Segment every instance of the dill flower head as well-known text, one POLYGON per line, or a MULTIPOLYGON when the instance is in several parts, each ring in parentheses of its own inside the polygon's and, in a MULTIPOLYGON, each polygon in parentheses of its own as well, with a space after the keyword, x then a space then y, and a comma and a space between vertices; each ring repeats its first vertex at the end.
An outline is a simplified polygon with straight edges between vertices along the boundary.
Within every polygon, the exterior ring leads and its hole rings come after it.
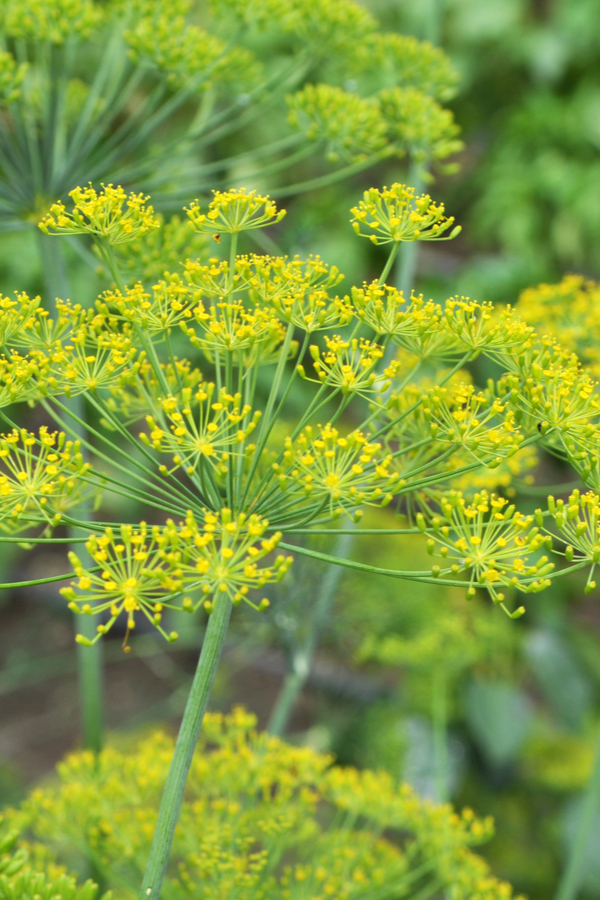
POLYGON ((301 91, 286 98, 289 108, 288 122, 297 128, 311 141, 321 140, 325 143, 327 159, 332 163, 341 159, 351 162, 361 161, 383 149, 388 143, 386 137, 387 128, 376 99, 362 97, 328 84, 308 85, 301 91))
POLYGON ((145 204, 149 198, 141 194, 130 193, 128 196, 121 186, 102 185, 103 190, 98 194, 91 184, 86 188, 77 187, 68 194, 74 201, 73 210, 69 213, 63 203, 59 201, 51 206, 49 213, 40 221, 39 227, 46 234, 88 234, 107 240, 112 246, 133 241, 152 229, 160 227, 160 221, 155 217, 153 207, 145 204))
POLYGON ((183 387, 180 400, 172 396, 161 400, 163 415, 158 423, 152 415, 145 418, 151 432, 139 434, 142 442, 162 452, 173 453, 174 468, 183 467, 188 475, 192 475, 206 464, 217 469, 217 474, 224 474, 228 470, 226 464, 231 454, 240 453, 246 438, 255 428, 260 418, 260 411, 252 413, 250 405, 242 405, 241 394, 229 395, 224 387, 215 396, 215 383, 200 382, 194 391, 191 387, 183 387))
MULTIPOLYGON (((443 518, 434 517, 431 522, 434 534, 428 541, 428 550, 433 555, 438 555, 452 563, 447 571, 457 574, 463 572, 471 574, 467 596, 473 596, 477 586, 486 589, 495 603, 504 606, 505 594, 497 588, 517 588, 523 592, 536 592, 549 585, 546 577, 554 567, 545 555, 530 564, 528 554, 536 554, 547 542, 532 516, 526 516, 519 512, 505 499, 484 491, 475 494, 472 502, 468 504, 461 492, 451 491, 440 499, 440 509, 443 518)), ((425 530, 426 520, 421 513, 417 518, 419 527, 425 530)), ((524 607, 520 607, 510 615, 515 619, 524 613, 524 607)), ((436 565, 434 575, 440 575, 440 568, 436 565)))
POLYGON ((241 46, 232 47, 220 38, 187 21, 184 15, 174 15, 170 9, 166 12, 158 6, 158 15, 141 17, 124 35, 130 50, 130 56, 134 61, 166 73, 170 86, 175 89, 204 90, 215 84, 233 83, 237 89, 247 90, 255 84, 261 71, 260 63, 254 54, 241 46))
MULTIPOLYGON (((325 336, 326 349, 322 351, 316 344, 310 346, 314 369, 319 380, 340 388, 343 395, 354 393, 361 394, 374 392, 381 393, 388 389, 397 366, 393 362, 381 373, 376 370, 378 364, 384 355, 384 348, 363 338, 350 338, 345 340, 339 335, 325 336)), ((302 365, 297 368, 302 377, 308 378, 302 365)))
POLYGON ((284 465, 275 464, 274 468, 278 475, 281 488, 286 492, 294 493, 301 492, 307 496, 322 500, 322 505, 335 515, 341 514, 344 510, 355 511, 363 504, 385 505, 392 500, 392 488, 398 478, 397 474, 390 470, 391 456, 381 456, 381 443, 369 441, 369 436, 360 431, 355 431, 343 437, 337 429, 329 425, 319 426, 316 432, 309 425, 294 441, 288 436, 285 441, 284 465))
POLYGON ((68 441, 64 432, 51 433, 42 425, 37 435, 23 429, 0 435, 0 527, 4 530, 21 530, 35 524, 35 518, 39 516, 50 525, 55 526, 61 521, 62 514, 69 508, 80 504, 87 488, 83 479, 90 465, 83 460, 79 442, 68 441))
POLYGON ((527 289, 521 293, 516 308, 517 312, 530 324, 543 334, 557 338, 563 347, 577 354, 582 363, 596 379, 600 374, 600 285, 579 275, 569 274, 558 284, 543 284, 527 289))
POLYGON ((505 456, 510 456, 518 450, 523 437, 516 427, 514 413, 500 400, 479 391, 471 384, 463 384, 450 388, 435 388, 428 393, 423 408, 424 417, 430 422, 431 435, 436 441, 462 444, 470 453, 490 467, 499 464, 505 456))
POLYGON ((459 74, 443 51, 428 41, 420 41, 411 35, 406 35, 393 32, 383 33, 378 32, 362 38, 359 49, 361 66, 367 74, 376 73, 385 88, 399 85, 405 88, 413 88, 424 94, 439 100, 450 100, 456 94, 459 78, 459 74))
MULTIPOLYGON (((13 828, 15 816, 0 816, 0 895, 8 900, 19 900, 23 898, 58 898, 62 900, 99 900, 97 886, 90 879, 83 885, 77 885, 75 878, 65 873, 64 868, 55 864, 52 855, 48 853, 46 848, 39 844, 33 848, 25 841, 21 840, 19 830, 13 828)), ((109 894, 104 894, 101 900, 110 900, 109 894)))
POLYGON ((214 196, 208 207, 207 213, 202 213, 198 201, 194 201, 186 211, 193 226, 198 232, 216 235, 238 233, 259 228, 278 223, 286 214, 285 210, 277 210, 276 204, 266 196, 258 195, 254 190, 248 191, 244 187, 223 192, 213 191, 214 196))
MULTIPOLYGON (((494 828, 490 818, 478 819, 469 808, 456 813, 449 804, 435 805, 386 773, 331 766, 331 758, 308 747, 293 746, 256 729, 256 717, 237 707, 229 715, 206 714, 198 752, 194 754, 167 876, 168 893, 174 900, 243 897, 247 900, 304 900, 308 897, 334 897, 338 900, 368 900, 373 894, 386 900, 402 896, 428 896, 446 888, 453 900, 512 900, 511 886, 494 878, 485 862, 470 849, 490 839, 494 828)), ((125 751, 110 746, 97 755, 81 751, 70 755, 59 765, 58 778, 34 791, 12 818, 25 822, 35 838, 62 852, 74 852, 96 860, 106 883, 128 893, 137 889, 156 817, 156 808, 173 750, 173 738, 160 732, 147 736, 125 751)))
MULTIPOLYGON (((593 578, 595 567, 600 560, 600 496, 591 490, 583 494, 578 490, 574 490, 566 502, 561 499, 556 500, 552 495, 548 499, 548 509, 558 531, 559 538, 565 545, 564 554, 567 562, 579 562, 586 561, 590 566, 585 593, 590 594, 596 587, 596 582, 593 578)), ((536 517, 541 525, 544 521, 541 510, 536 510, 536 517)))
MULTIPOLYGON (((426 164, 441 160, 462 150, 464 146, 463 142, 457 138, 460 130, 451 111, 443 108, 434 98, 414 88, 395 87, 382 90, 378 96, 382 116, 386 122, 388 136, 400 147, 406 147, 415 162, 426 164)), ((456 171, 456 165, 446 165, 442 171, 451 172, 456 171)))
POLYGON ((353 217, 352 222, 356 234, 367 237, 376 245, 406 241, 430 240, 448 240, 454 238, 461 230, 460 226, 455 226, 449 234, 444 234, 454 224, 454 217, 444 217, 444 206, 433 202, 428 194, 415 196, 414 188, 397 183, 390 188, 385 187, 381 190, 373 188, 366 191, 357 207, 352 208, 353 217))
POLYGON ((158 333, 166 331, 182 321, 191 319, 194 313, 194 306, 199 311, 197 294, 186 285, 178 275, 171 275, 168 281, 160 280, 152 286, 151 291, 147 291, 140 281, 132 287, 126 287, 124 294, 117 290, 105 292, 97 302, 96 307, 101 313, 116 312, 125 320, 138 325, 150 333, 158 333))
POLYGON ((228 508, 218 514, 205 511, 201 528, 191 512, 177 525, 170 519, 164 527, 154 526, 150 529, 144 522, 138 527, 122 525, 118 528, 107 528, 101 535, 92 535, 85 546, 95 566, 85 566, 73 552, 69 558, 78 579, 61 591, 73 612, 83 614, 108 613, 108 620, 99 626, 96 638, 92 641, 82 635, 77 636, 78 642, 85 645, 93 644, 112 627, 121 614, 125 614, 127 624, 126 647, 129 633, 136 625, 136 612, 144 616, 171 642, 178 638, 176 631, 166 634, 161 625, 164 607, 192 612, 202 604, 208 612, 212 612, 212 603, 206 596, 225 595, 236 605, 243 600, 257 610, 265 609, 270 603, 264 597, 257 605, 248 595, 249 591, 282 579, 293 559, 279 555, 269 564, 261 566, 260 562, 275 550, 281 537, 279 532, 264 537, 269 521, 255 515, 233 515, 228 508), (196 592, 196 599, 181 596, 186 591, 196 592))

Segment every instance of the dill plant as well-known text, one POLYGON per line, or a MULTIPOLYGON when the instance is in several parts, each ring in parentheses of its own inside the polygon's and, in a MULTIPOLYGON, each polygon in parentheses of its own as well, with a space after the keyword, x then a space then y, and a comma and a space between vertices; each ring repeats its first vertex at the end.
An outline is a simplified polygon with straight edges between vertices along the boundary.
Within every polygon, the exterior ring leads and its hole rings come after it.
MULTIPOLYGON (((252 3, 216 0, 108 0, 5 0, 0 6, 0 231, 30 230, 58 197, 66 203, 72 184, 117 183, 139 192, 152 191, 155 205, 167 216, 191 195, 205 195, 238 179, 277 185, 280 195, 296 194, 336 182, 382 162, 405 157, 414 168, 442 163, 461 147, 452 113, 442 105, 455 94, 458 77, 443 51, 409 36, 382 32, 373 16, 352 0, 256 0, 252 3)), ((165 244, 171 247, 171 267, 201 246, 176 215, 140 256, 128 255, 129 272, 159 281, 165 265, 165 244)), ((97 263, 81 244, 53 245, 38 231, 38 257, 48 299, 71 294, 69 267, 77 250, 88 264, 97 263)), ((98 750, 101 743, 100 650, 79 658, 84 741, 98 750)))
MULTIPOLYGON (((174 900, 209 898, 216 900, 298 900, 331 896, 344 900, 373 900, 399 897, 427 898, 444 891, 450 900, 509 900, 514 896, 510 886, 492 876, 485 862, 470 849, 491 837, 492 820, 476 818, 468 808, 458 815, 449 807, 421 799, 407 786, 397 786, 389 774, 331 766, 331 758, 306 747, 295 747, 265 733, 257 733, 255 717, 238 708, 229 715, 207 714, 192 769, 162 896, 174 900)), ((8 813, 10 821, 76 865, 86 859, 115 891, 115 900, 132 898, 144 867, 159 796, 173 750, 173 739, 159 732, 123 749, 109 747, 96 756, 88 751, 73 754, 60 764, 58 783, 35 790, 19 810, 8 813)))
POLYGON ((140 243, 161 225, 145 198, 114 187, 74 189, 72 209, 57 201, 39 224, 46 233, 91 236, 115 283, 89 308, 59 300, 54 316, 25 296, 3 302, 1 320, 5 354, 0 360, 0 396, 7 430, 2 437, 2 541, 53 541, 52 529, 61 524, 86 531, 89 559, 70 553, 75 578, 61 591, 76 615, 103 615, 95 637, 77 636, 83 647, 96 643, 121 618, 126 624, 125 649, 141 615, 172 642, 178 636, 165 628, 164 611, 205 609, 210 618, 167 781, 140 897, 159 897, 187 777, 233 607, 244 602, 259 611, 269 605, 262 588, 283 578, 295 553, 345 567, 417 582, 464 587, 469 598, 481 588, 514 619, 524 614, 508 600, 508 592, 536 593, 565 572, 589 568, 588 591, 599 556, 598 400, 592 380, 572 353, 536 333, 509 308, 496 314, 490 306, 460 296, 440 305, 416 295, 405 297, 385 280, 401 242, 451 239, 459 228, 431 198, 399 184, 368 192, 352 211, 356 231, 390 250, 381 278, 339 295, 340 272, 317 257, 302 259, 239 253, 242 235, 282 219, 271 199, 241 188, 216 193, 208 206, 192 202, 186 213, 196 231, 214 236, 221 256, 192 258, 154 284, 128 281, 115 253, 123 242, 140 243), (393 532, 424 540, 434 561, 430 569, 411 571, 380 568, 311 549, 296 542, 299 535, 340 534, 359 524, 364 507, 392 505, 403 520, 393 532), (548 509, 525 515, 490 486, 464 493, 465 477, 494 473, 537 443, 566 458, 590 489, 565 501, 549 498, 548 509), (142 504, 156 522, 104 522, 75 514, 84 496, 104 491, 142 504), (28 433, 10 418, 8 406, 18 402, 41 403, 60 431, 28 433), (504 373, 481 390, 459 373, 480 354, 496 362, 504 373), (285 403, 297 378, 313 385, 311 399, 298 419, 290 422, 285 403), (81 435, 82 420, 66 400, 79 395, 96 418, 81 435), (432 386, 418 381, 431 365, 447 367, 432 386), (549 557, 555 533, 565 566, 557 573, 549 557), (263 401, 257 388, 260 371, 267 369, 269 390, 263 401))

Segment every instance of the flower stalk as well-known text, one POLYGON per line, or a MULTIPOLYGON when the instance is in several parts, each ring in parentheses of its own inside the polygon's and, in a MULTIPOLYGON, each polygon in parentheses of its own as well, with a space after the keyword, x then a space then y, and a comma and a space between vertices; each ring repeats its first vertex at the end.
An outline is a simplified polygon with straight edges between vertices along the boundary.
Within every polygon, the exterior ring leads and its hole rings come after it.
POLYGON ((222 594, 215 599, 209 619, 196 671, 186 705, 162 798, 152 844, 138 900, 159 900, 187 779, 226 637, 232 606, 229 598, 222 594))

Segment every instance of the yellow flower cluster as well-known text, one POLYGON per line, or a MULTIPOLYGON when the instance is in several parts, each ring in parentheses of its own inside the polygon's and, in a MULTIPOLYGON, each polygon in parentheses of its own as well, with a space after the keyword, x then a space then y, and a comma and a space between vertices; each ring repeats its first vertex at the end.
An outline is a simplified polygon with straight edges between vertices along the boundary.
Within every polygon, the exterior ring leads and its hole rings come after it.
POLYGON ((48 367, 48 359, 39 353, 22 356, 13 350, 9 356, 0 355, 0 409, 16 402, 39 400, 46 392, 41 386, 48 367))
MULTIPOLYGON (((98 900, 98 888, 90 879, 83 886, 77 886, 75 878, 64 873, 64 868, 55 864, 44 847, 39 845, 32 849, 25 841, 20 841, 18 831, 8 829, 6 817, 2 816, 0 820, 0 895, 7 900, 24 900, 27 898, 48 900, 98 900)), ((101 900, 110 900, 109 894, 104 894, 101 900)))
POLYGON ((359 50, 361 55, 360 59, 365 71, 375 70, 386 86, 400 85, 405 88, 415 88, 420 92, 440 100, 450 100, 456 94, 459 76, 449 59, 441 49, 426 41, 421 41, 412 36, 392 32, 382 33, 378 32, 371 35, 367 35, 361 40, 359 50))
POLYGON ((135 614, 140 611, 168 641, 175 641, 178 636, 175 631, 167 635, 161 626, 164 607, 193 611, 203 604, 208 613, 222 595, 236 605, 243 600, 256 609, 264 609, 270 604, 264 597, 257 606, 248 596, 249 591, 280 580, 291 566, 292 558, 280 555, 269 565, 261 567, 257 564, 276 549, 281 536, 279 532, 264 538, 269 522, 259 516, 233 515, 229 509, 222 509, 219 514, 205 512, 201 529, 191 511, 178 526, 170 519, 163 528, 142 523, 137 527, 122 525, 118 528, 108 528, 99 536, 93 535, 85 545, 95 567, 85 567, 74 552, 68 555, 78 580, 60 590, 75 613, 91 615, 108 612, 108 621, 98 626, 98 635, 91 641, 82 635, 77 636, 78 642, 87 646, 95 642, 110 629, 121 614, 125 613, 127 622, 126 647, 129 633, 135 626, 135 614), (200 598, 180 597, 185 590, 196 591, 200 598), (203 600, 207 595, 215 596, 215 601, 203 600))
POLYGON ((317 256, 302 260, 297 256, 290 260, 284 257, 252 256, 238 259, 240 275, 243 279, 251 300, 272 310, 284 323, 294 325, 308 333, 349 323, 352 318, 352 309, 347 300, 329 296, 328 291, 344 279, 337 267, 326 264, 317 256))
POLYGON ((514 408, 519 419, 532 431, 536 427, 540 434, 558 442, 561 449, 566 450, 574 464, 580 461, 579 454, 596 453, 598 434, 597 416, 600 409, 600 399, 595 391, 596 383, 578 366, 551 365, 545 366, 534 363, 527 378, 511 374, 507 375, 499 389, 506 391, 507 398, 514 408))
POLYGON ((435 388, 426 395, 423 407, 423 415, 430 423, 430 435, 441 443, 461 444, 471 454, 489 468, 499 465, 502 459, 515 453, 523 439, 515 424, 515 414, 500 400, 479 392, 471 384, 462 385, 452 388, 435 388))
POLYGON ((455 237, 461 230, 460 226, 455 226, 449 234, 445 234, 454 222, 454 217, 444 217, 444 206, 433 202, 429 195, 423 194, 415 197, 414 188, 397 183, 390 188, 366 190, 357 207, 352 208, 353 217, 352 222, 355 233, 367 237, 377 245, 406 241, 410 242, 420 240, 449 240, 455 237), (360 227, 365 227, 370 230, 363 232, 360 227))
MULTIPOLYGON (((385 773, 330 766, 332 759, 307 747, 296 747, 256 730, 256 718, 238 708, 229 715, 206 714, 199 752, 194 755, 167 878, 169 897, 180 900, 192 893, 201 900, 265 900, 334 897, 338 900, 366 900, 375 894, 383 900, 412 895, 416 882, 423 895, 445 889, 453 900, 512 900, 511 887, 493 878, 486 863, 469 848, 490 839, 492 820, 478 818, 468 809, 456 814, 449 805, 435 805, 385 773), (382 836, 394 832, 395 841, 382 836)), ((125 751, 109 747, 96 756, 87 751, 70 755, 59 767, 59 780, 35 790, 13 817, 51 847, 79 849, 83 857, 97 859, 100 872, 108 884, 118 883, 126 893, 138 886, 156 815, 156 804, 172 754, 173 739, 157 732, 125 751)))
POLYGON ((356 510, 363 504, 387 505, 392 499, 394 485, 398 478, 397 474, 390 470, 391 456, 380 456, 381 444, 369 441, 368 436, 357 430, 343 437, 337 429, 328 424, 316 432, 309 426, 294 440, 288 436, 285 441, 284 465, 274 464, 274 471, 278 474, 280 487, 286 492, 301 492, 320 501, 323 511, 338 515, 345 510, 356 510))
POLYGON ((197 334, 193 326, 181 321, 181 327, 193 345, 201 349, 212 362, 215 354, 248 351, 253 351, 246 358, 248 363, 257 361, 263 356, 263 362, 272 360, 269 350, 274 348, 283 339, 283 330, 279 321, 270 310, 261 308, 247 309, 241 300, 231 298, 216 303, 206 309, 200 301, 194 309, 194 322, 201 327, 201 335, 197 334))
POLYGON ((39 296, 31 300, 26 293, 17 293, 14 300, 0 295, 0 346, 4 346, 22 338, 27 331, 31 328, 40 305, 41 300, 39 296))
POLYGON ((448 299, 444 305, 444 327, 457 340, 457 352, 467 349, 477 352, 484 350, 487 354, 504 361, 505 357, 517 355, 527 349, 532 342, 533 329, 521 320, 515 317, 511 309, 503 310, 499 315, 495 315, 493 304, 486 302, 481 303, 466 297, 448 299))
MULTIPOLYGON (((414 333, 428 323, 423 313, 423 307, 422 298, 412 294, 408 306, 402 292, 393 286, 381 285, 377 280, 369 284, 365 282, 362 288, 353 287, 351 295, 356 316, 379 336, 395 336, 414 333)), ((437 319, 432 328, 440 324, 437 319)))
POLYGON ((141 194, 130 193, 128 196, 121 186, 102 185, 103 189, 99 194, 91 185, 85 188, 77 187, 68 194, 74 201, 73 211, 69 213, 63 203, 59 201, 51 206, 49 213, 43 217, 39 224, 40 229, 47 234, 88 234, 107 241, 112 246, 133 241, 142 236, 152 229, 160 227, 160 221, 155 217, 153 207, 145 204, 149 198, 141 194))
POLYGON ((214 196, 208 207, 207 213, 202 213, 198 201, 194 201, 186 211, 193 226, 198 232, 218 236, 224 234, 234 234, 278 223, 286 214, 286 210, 277 210, 276 204, 266 196, 258 195, 254 190, 248 191, 244 187, 223 192, 213 191, 214 196))
POLYGON ((195 312, 203 312, 197 297, 177 275, 172 275, 167 282, 162 280, 152 286, 151 293, 139 282, 132 287, 127 287, 124 293, 117 291, 106 291, 96 303, 98 310, 108 315, 110 309, 115 310, 127 321, 133 323, 151 334, 163 332, 178 324, 182 320, 191 319, 195 312))
MULTIPOLYGON (((381 373, 377 371, 378 362, 384 357, 384 348, 363 338, 350 338, 346 341, 339 335, 325 337, 326 350, 322 351, 317 345, 310 345, 310 350, 313 361, 313 366, 319 381, 335 388, 339 388, 344 396, 353 393, 360 395, 368 393, 382 393, 388 389, 397 367, 394 362, 381 373)), ((303 366, 299 364, 298 369, 303 378, 308 379, 303 366)))
POLYGON ((594 377, 600 376, 600 285, 579 275, 567 275, 559 284, 541 284, 537 287, 525 289, 520 296, 516 309, 528 324, 532 325, 542 333, 558 339, 565 348, 577 354, 582 363, 594 377))
MULTIPOLYGON (((600 560, 600 497, 597 493, 590 491, 582 495, 579 490, 574 490, 566 502, 560 498, 556 500, 552 495, 548 499, 548 508, 558 530, 560 540, 567 544, 564 551, 567 562, 580 562, 585 560, 590 566, 585 592, 589 594, 595 589, 596 583, 593 579, 595 567, 600 560)), ((536 510, 536 518, 541 526, 544 521, 541 510, 536 510)))
MULTIPOLYGON (((531 516, 526 516, 517 511, 506 499, 482 491, 474 496, 472 503, 467 503, 460 492, 451 491, 440 499, 440 508, 443 518, 433 516, 431 523, 435 536, 428 539, 428 549, 431 554, 437 553, 444 559, 453 560, 448 572, 453 573, 470 572, 470 580, 466 596, 474 596, 476 587, 487 589, 494 602, 504 607, 505 596, 497 587, 516 588, 525 593, 540 591, 549 584, 546 577, 554 567, 545 555, 530 565, 527 554, 535 554, 547 543, 531 516)), ((425 532, 427 519, 420 513, 417 518, 418 526, 425 532)), ((515 618, 523 614, 525 608, 519 607, 510 617, 515 618)), ((434 566, 433 575, 440 576, 440 566, 434 566)))
POLYGON ((240 394, 230 395, 223 387, 214 400, 215 387, 214 383, 201 382, 194 391, 190 386, 182 388, 180 402, 173 395, 161 401, 165 421, 158 424, 153 416, 147 416, 146 420, 150 430, 149 436, 144 433, 140 434, 141 441, 161 452, 173 453, 174 468, 183 467, 190 476, 198 472, 201 483, 204 477, 203 466, 204 462, 217 469, 218 474, 225 474, 228 470, 225 465, 236 446, 241 448, 246 438, 255 428, 260 418, 260 410, 251 415, 250 405, 242 405, 240 394))
POLYGON ((23 529, 43 521, 54 527, 60 523, 63 513, 80 503, 86 486, 83 480, 90 466, 83 461, 79 442, 67 441, 65 433, 49 433, 46 427, 41 427, 37 436, 23 429, 0 435, 0 528, 7 530, 23 529))

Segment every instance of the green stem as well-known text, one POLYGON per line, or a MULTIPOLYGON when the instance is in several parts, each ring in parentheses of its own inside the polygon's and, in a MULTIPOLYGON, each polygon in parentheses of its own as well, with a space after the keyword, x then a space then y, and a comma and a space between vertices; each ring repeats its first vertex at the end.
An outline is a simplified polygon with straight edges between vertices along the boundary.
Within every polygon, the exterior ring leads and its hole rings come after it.
MULTIPOLYGON (((103 655, 100 641, 87 647, 77 643, 77 649, 79 690, 81 707, 80 711, 83 741, 84 747, 98 754, 102 748, 104 716, 103 715, 103 655)), ((77 618, 78 632, 91 641, 97 637, 97 624, 100 617, 83 615, 77 618)))
POLYGON ((590 842, 590 832, 600 804, 600 729, 599 727, 592 774, 588 783, 574 841, 570 851, 570 855, 555 895, 555 900, 576 900, 579 894, 583 879, 585 858, 590 842))
POLYGON ((209 620, 197 668, 188 698, 162 798, 152 845, 139 896, 140 900, 159 900, 169 858, 174 832, 178 818, 186 782, 226 636, 232 605, 228 597, 223 594, 215 598, 213 611, 209 620))
MULTIPOLYGON (((328 618, 343 572, 341 567, 329 566, 323 579, 320 593, 313 607, 308 626, 308 632, 302 646, 294 652, 291 661, 291 666, 285 677, 271 714, 268 725, 268 731, 275 735, 281 735, 285 732, 290 715, 310 673, 320 630, 328 618)), ((354 534, 351 530, 346 534, 341 535, 336 542, 335 550, 336 556, 345 557, 349 553, 353 542, 354 534)))
MULTIPOLYGON (((99 642, 88 648, 78 645, 78 675, 83 745, 97 754, 101 749, 103 730, 103 648, 99 642)), ((51 309, 57 296, 66 299, 69 292, 65 265, 61 242, 45 235, 40 235, 39 245, 48 303, 51 309)), ((82 444, 86 444, 87 430, 82 397, 66 398, 64 408, 72 413, 77 422, 76 433, 82 440, 82 444)), ((76 630, 91 640, 97 636, 97 627, 100 623, 100 616, 82 616, 80 621, 76 621, 76 630)), ((69 536, 75 538, 77 544, 83 535, 80 529, 69 528, 69 536)), ((89 518, 89 510, 82 508, 77 511, 79 518, 85 521, 89 518)), ((84 548, 79 548, 83 564, 91 562, 84 548)))
MULTIPOLYGON (((395 284, 407 300, 410 298, 415 281, 419 248, 418 241, 402 242, 395 274, 395 284)), ((423 189, 424 185, 420 167, 412 161, 407 177, 409 186, 414 187, 415 195, 420 194, 423 189)))
POLYGON ((296 666, 296 659, 293 659, 292 668, 287 671, 276 699, 268 722, 267 729, 270 733, 279 736, 285 733, 290 714, 305 684, 307 673, 303 671, 301 666, 296 666))
POLYGON ((440 803, 448 802, 448 771, 449 767, 447 723, 447 687, 445 673, 443 667, 437 666, 433 674, 432 693, 432 717, 435 784, 436 800, 440 803))

